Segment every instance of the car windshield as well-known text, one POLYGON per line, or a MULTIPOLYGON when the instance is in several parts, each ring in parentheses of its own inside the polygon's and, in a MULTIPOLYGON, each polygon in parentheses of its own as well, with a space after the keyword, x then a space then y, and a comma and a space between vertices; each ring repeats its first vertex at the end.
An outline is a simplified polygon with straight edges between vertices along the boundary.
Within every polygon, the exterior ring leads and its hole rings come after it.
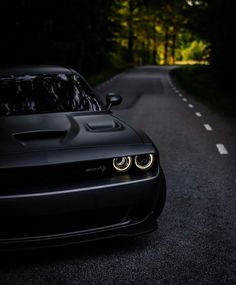
POLYGON ((36 75, 13 75, 0 78, 0 116, 35 114, 57 112, 89 111, 100 111, 102 108, 100 103, 96 97, 92 93, 90 89, 79 75, 71 74, 50 74, 48 75, 44 74, 36 75))

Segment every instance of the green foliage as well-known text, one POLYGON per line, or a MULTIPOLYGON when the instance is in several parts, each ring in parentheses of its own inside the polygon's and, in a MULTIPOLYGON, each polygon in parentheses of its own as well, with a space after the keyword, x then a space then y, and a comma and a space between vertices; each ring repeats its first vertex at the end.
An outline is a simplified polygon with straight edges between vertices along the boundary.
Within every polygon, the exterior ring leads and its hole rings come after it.
POLYGON ((186 48, 182 50, 182 57, 184 61, 190 61, 188 60, 197 61, 207 61, 209 58, 209 51, 208 44, 202 41, 198 41, 194 40, 196 41, 191 42, 189 46, 186 48))
POLYGON ((94 74, 101 70, 112 69, 128 63, 135 64, 174 64, 176 60, 188 59, 200 61, 206 60, 208 56, 217 73, 217 80, 227 82, 227 86, 234 88, 234 75, 231 69, 235 61, 234 53, 236 49, 234 37, 234 12, 236 8, 235 0, 134 0, 72 0, 66 1, 62 0, 38 1, 26 0, 22 1, 16 0, 9 0, 0 2, 1 15, 0 20, 1 43, 0 48, 0 64, 35 63, 60 64, 74 67, 88 74, 94 74))
POLYGON ((216 80, 219 81, 229 89, 234 89, 234 73, 231 71, 233 66, 235 66, 236 60, 234 55, 236 48, 236 42, 234 38, 235 30, 235 20, 236 0, 202 0, 200 1, 191 1, 191 5, 188 5, 186 12, 188 19, 188 29, 200 38, 205 40, 210 43, 211 50, 210 55, 210 61, 216 72, 216 80))
POLYGON ((154 64, 163 62, 167 63, 169 62, 174 63, 177 50, 180 48, 178 42, 178 36, 182 31, 185 21, 183 17, 182 11, 185 1, 180 1, 170 0, 166 1, 162 0, 155 1, 147 0, 149 1, 131 0, 120 0, 120 8, 118 12, 120 16, 120 30, 117 34, 117 42, 127 49, 127 60, 135 63, 154 64))

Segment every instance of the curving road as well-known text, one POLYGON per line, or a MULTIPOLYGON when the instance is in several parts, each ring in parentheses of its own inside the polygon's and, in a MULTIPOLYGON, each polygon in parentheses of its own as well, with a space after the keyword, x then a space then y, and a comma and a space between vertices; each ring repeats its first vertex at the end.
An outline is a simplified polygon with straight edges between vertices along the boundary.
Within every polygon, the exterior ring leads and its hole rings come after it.
POLYGON ((138 284, 236 284, 236 150, 236 122, 218 115, 186 94, 170 79, 168 73, 171 67, 162 67, 146 66, 136 68, 127 72, 120 74, 96 88, 101 97, 111 91, 121 94, 124 100, 121 106, 114 108, 114 112, 118 114, 133 125, 144 130, 153 140, 160 150, 162 164, 167 178, 168 195, 165 209, 159 220, 159 228, 156 232, 133 241, 106 241, 70 248, 24 254, 1 256, 0 284, 41 284, 138 284))

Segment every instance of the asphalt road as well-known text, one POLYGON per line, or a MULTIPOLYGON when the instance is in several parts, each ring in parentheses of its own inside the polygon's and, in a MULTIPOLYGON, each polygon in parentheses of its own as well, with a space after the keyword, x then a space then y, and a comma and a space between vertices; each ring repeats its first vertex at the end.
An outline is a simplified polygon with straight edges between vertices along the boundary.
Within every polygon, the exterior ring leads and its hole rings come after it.
POLYGON ((146 66, 134 69, 121 74, 99 86, 96 91, 103 97, 110 91, 116 92, 122 95, 124 99, 123 103, 120 107, 114 108, 114 112, 118 114, 133 125, 144 130, 152 139, 158 147, 160 152, 162 165, 166 175, 168 191, 166 206, 159 220, 159 229, 150 235, 129 241, 106 241, 64 249, 45 251, 23 254, 1 256, 0 271, 0 284, 58 284, 74 285, 79 284, 216 284, 236 284, 236 149, 236 122, 220 116, 181 91, 176 84, 169 80, 168 72, 170 68, 146 66))

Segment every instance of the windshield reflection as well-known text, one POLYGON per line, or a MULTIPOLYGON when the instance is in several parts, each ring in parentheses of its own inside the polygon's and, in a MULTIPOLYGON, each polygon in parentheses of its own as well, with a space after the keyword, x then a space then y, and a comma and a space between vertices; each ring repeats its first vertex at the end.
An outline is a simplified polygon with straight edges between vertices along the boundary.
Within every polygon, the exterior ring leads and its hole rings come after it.
POLYGON ((59 74, 53 75, 29 75, 17 76, 13 75, 0 78, 0 116, 9 116, 11 115, 59 112, 86 111, 97 111, 101 110, 101 106, 96 97, 91 92, 89 88, 79 76, 72 74, 59 74))

